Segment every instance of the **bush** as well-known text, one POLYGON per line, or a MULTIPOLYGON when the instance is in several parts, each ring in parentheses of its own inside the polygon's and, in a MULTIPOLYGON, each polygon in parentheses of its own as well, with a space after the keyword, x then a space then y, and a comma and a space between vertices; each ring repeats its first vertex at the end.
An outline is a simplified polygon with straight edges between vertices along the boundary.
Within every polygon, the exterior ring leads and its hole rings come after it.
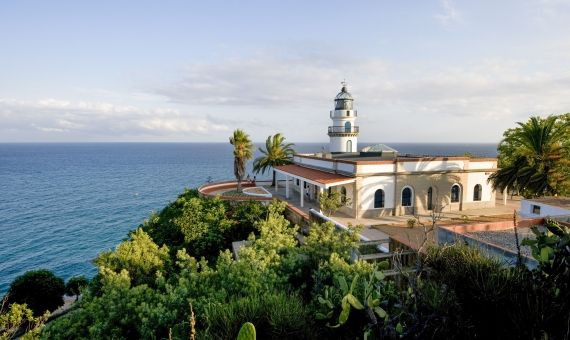
POLYGON ((17 338, 20 335, 22 340, 31 339, 36 339, 44 326, 45 322, 49 316, 49 312, 43 315, 35 318, 32 311, 25 305, 14 303, 8 307, 3 299, 0 303, 0 339, 4 340, 17 338))
POLYGON ((72 296, 79 296, 79 293, 80 295, 82 289, 83 289, 89 285, 89 280, 84 276, 77 276, 70 278, 66 284, 65 289, 67 295, 72 296))
POLYGON ((121 243, 114 251, 101 252, 94 261, 97 266, 101 268, 105 267, 118 273, 123 269, 127 270, 132 281, 132 285, 146 284, 153 285, 159 272, 163 272, 169 269, 170 262, 169 251, 167 246, 160 247, 152 241, 149 235, 140 228, 131 234, 130 239, 121 243))
POLYGON ((431 269, 429 278, 435 283, 446 287, 455 299, 447 304, 461 306, 455 312, 442 310, 439 316, 445 319, 453 319, 458 321, 450 324, 455 327, 461 338, 467 339, 478 338, 484 339, 493 338, 541 338, 544 328, 543 319, 549 314, 548 293, 533 284, 532 272, 524 267, 507 267, 498 259, 484 255, 478 249, 460 244, 436 248, 431 248, 426 258, 426 263, 431 269))
POLYGON ((244 323, 249 321, 255 325, 257 335, 259 339, 310 338, 311 327, 309 314, 299 296, 276 291, 264 294, 248 296, 231 300, 227 303, 209 305, 205 308, 206 330, 197 338, 216 339, 235 339, 244 323))
POLYGON ((41 315, 46 311, 53 311, 64 304, 63 296, 65 292, 65 285, 63 280, 48 270, 41 269, 27 272, 14 280, 11 285, 8 294, 8 299, 9 303, 16 303, 25 304, 33 311, 34 315, 41 315))
POLYGON ((417 220, 413 218, 409 218, 411 219, 408 219, 406 223, 407 223, 407 227, 409 228, 413 228, 416 224, 417 220))

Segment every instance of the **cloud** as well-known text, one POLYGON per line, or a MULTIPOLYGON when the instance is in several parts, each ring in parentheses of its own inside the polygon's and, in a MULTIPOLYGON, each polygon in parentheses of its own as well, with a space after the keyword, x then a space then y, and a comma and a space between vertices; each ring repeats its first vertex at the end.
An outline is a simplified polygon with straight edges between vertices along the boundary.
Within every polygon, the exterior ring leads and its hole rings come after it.
POLYGON ((106 94, 109 101, 125 97, 121 104, 105 101, 72 101, 61 97, 27 101, 0 98, 0 133, 21 139, 36 135, 48 140, 53 136, 69 136, 75 140, 94 138, 102 140, 173 140, 218 141, 226 140, 228 132, 236 127, 245 128, 255 141, 263 141, 270 133, 283 132, 290 141, 326 141, 326 127, 331 123, 327 112, 333 108, 333 100, 345 76, 355 99, 362 140, 375 142, 388 141, 498 141, 503 130, 530 116, 570 112, 570 70, 565 66, 570 46, 565 49, 557 46, 540 58, 518 59, 501 58, 464 61, 454 64, 425 61, 393 61, 380 58, 338 57, 315 53, 277 54, 268 53, 250 57, 216 60, 209 63, 196 63, 188 65, 180 71, 177 79, 147 88, 135 96, 106 94))
POLYGON ((119 105, 102 102, 74 102, 52 98, 33 101, 25 101, 12 99, 0 98, 0 117, 3 123, 0 130, 25 133, 30 133, 34 130, 45 133, 90 137, 116 137, 173 136, 188 134, 207 134, 212 132, 229 130, 228 126, 211 121, 207 118, 185 113, 178 109, 168 108, 142 108, 130 105, 119 105))
POLYGON ((461 13, 457 10, 452 0, 439 0, 442 8, 442 12, 434 15, 434 18, 441 24, 445 26, 455 23, 460 22, 462 19, 461 13))
POLYGON ((330 123, 328 112, 333 106, 333 99, 340 88, 340 82, 345 76, 355 100, 362 140, 371 141, 498 141, 503 130, 532 115, 543 115, 567 112, 570 107, 570 70, 565 67, 564 51, 560 50, 557 55, 548 55, 548 68, 539 60, 498 58, 466 61, 455 65, 438 62, 401 62, 375 58, 346 58, 342 60, 300 55, 279 58, 274 55, 259 56, 255 58, 231 59, 190 65, 180 72, 179 79, 159 87, 151 93, 162 95, 166 101, 190 107, 212 108, 223 113, 210 117, 211 121, 232 126, 246 126, 256 140, 261 140, 270 133, 283 132, 289 139, 299 141, 325 140, 326 134, 322 132, 330 123))
MULTIPOLYGON (((532 70, 532 65, 523 60, 497 59, 474 61, 465 65, 453 66, 416 63, 412 66, 408 64, 390 62, 378 59, 346 60, 339 64, 328 63, 317 60, 298 58, 290 60, 269 57, 262 59, 227 60, 209 64, 197 64, 189 66, 178 81, 155 90, 169 101, 198 106, 222 107, 227 111, 231 111, 233 107, 243 111, 244 107, 272 112, 294 111, 303 112, 318 109, 325 112, 333 106, 331 100, 340 87, 339 83, 344 77, 344 70, 349 70, 349 87, 357 100, 356 104, 380 110, 390 109, 395 114, 417 114, 427 112, 434 116, 466 116, 511 118, 515 116, 545 110, 549 113, 567 109, 570 102, 570 71, 553 64, 549 72, 532 70)), ((276 120, 268 116, 266 120, 276 120)))

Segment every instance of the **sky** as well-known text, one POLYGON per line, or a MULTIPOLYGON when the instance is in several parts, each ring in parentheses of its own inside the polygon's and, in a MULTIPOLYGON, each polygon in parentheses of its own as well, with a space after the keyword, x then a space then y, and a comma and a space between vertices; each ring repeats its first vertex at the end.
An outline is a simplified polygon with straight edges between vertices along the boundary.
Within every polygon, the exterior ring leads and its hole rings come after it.
POLYGON ((0 1, 0 142, 226 142, 234 129, 242 128, 257 142, 280 131, 291 142, 326 142, 334 96, 338 93, 344 79, 355 99, 361 142, 433 142, 498 143, 504 130, 534 115, 544 116, 570 112, 570 0, 457 1, 451 0, 390 1, 216 1, 35 1, 0 1))

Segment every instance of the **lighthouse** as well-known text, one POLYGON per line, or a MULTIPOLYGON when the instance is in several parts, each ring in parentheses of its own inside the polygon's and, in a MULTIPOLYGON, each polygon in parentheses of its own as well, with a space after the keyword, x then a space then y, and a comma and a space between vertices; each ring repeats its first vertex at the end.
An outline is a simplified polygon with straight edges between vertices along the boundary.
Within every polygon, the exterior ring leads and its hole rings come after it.
POLYGON ((335 103, 334 110, 330 110, 330 117, 333 123, 332 126, 328 126, 328 135, 330 139, 329 149, 331 153, 353 152, 357 152, 357 139, 359 132, 359 127, 355 125, 355 120, 357 116, 357 111, 353 109, 353 97, 347 90, 347 84, 343 81, 341 90, 334 99, 335 103))

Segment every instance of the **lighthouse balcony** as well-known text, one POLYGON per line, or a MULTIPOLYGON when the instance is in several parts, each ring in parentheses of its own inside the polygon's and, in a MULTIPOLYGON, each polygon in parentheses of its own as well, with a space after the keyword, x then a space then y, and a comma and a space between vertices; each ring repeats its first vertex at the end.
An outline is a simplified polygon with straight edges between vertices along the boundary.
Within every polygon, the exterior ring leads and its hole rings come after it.
POLYGON ((357 126, 329 126, 328 129, 328 135, 331 136, 342 136, 357 135, 359 132, 359 127, 357 126))

